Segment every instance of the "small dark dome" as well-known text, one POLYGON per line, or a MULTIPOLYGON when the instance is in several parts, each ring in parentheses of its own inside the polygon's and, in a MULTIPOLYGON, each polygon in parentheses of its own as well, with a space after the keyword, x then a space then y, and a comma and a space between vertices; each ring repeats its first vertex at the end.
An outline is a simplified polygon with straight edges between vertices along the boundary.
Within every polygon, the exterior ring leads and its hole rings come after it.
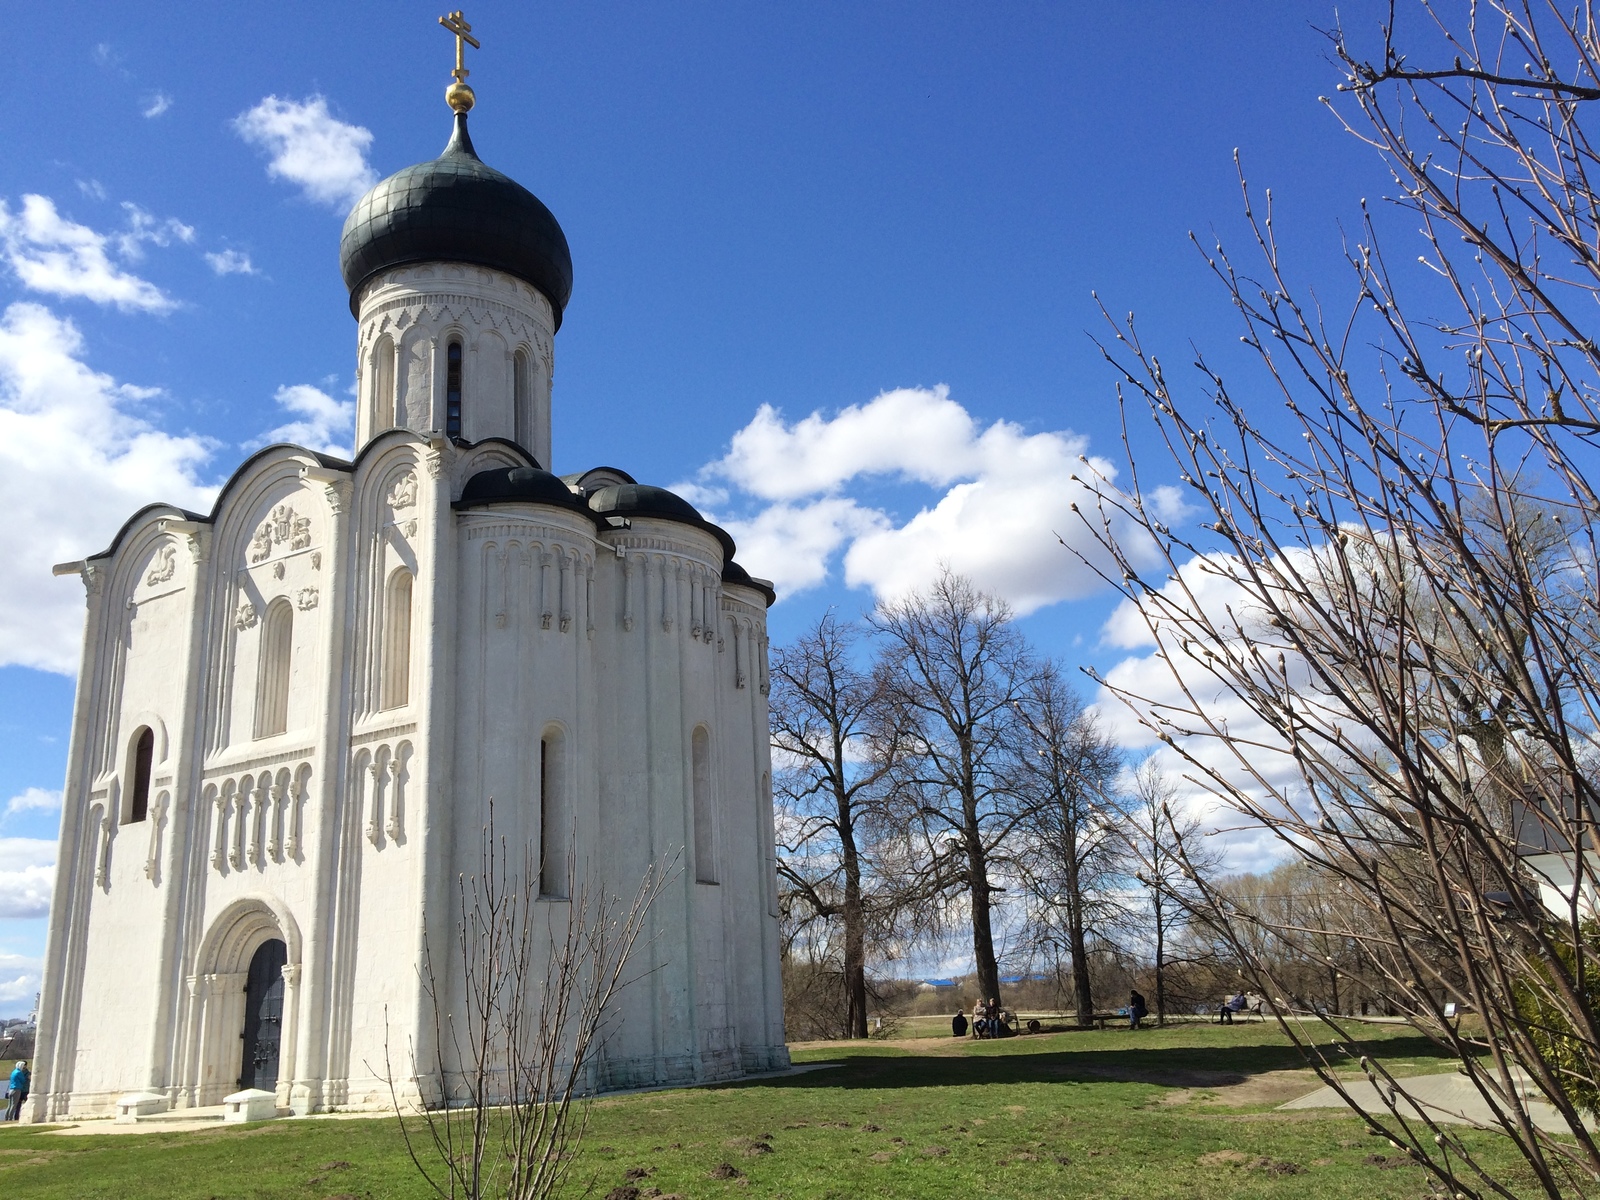
POLYGON ((614 484, 599 488, 588 496, 589 507, 603 517, 643 517, 671 520, 701 528, 712 534, 723 545, 725 562, 732 559, 735 548, 732 538, 721 528, 705 520, 695 507, 686 500, 666 489, 650 485, 636 484, 614 484))
POLYGON ((455 507, 465 508, 504 503, 534 503, 570 509, 594 519, 596 515, 560 479, 551 473, 535 467, 498 468, 475 473, 468 481, 455 507))
POLYGON ((747 587, 759 592, 765 597, 767 607, 771 607, 776 602, 776 594, 774 589, 764 581, 756 581, 743 566, 730 558, 725 561, 721 574, 722 582, 747 587))
POLYGON ((479 161, 467 132, 465 113, 456 115, 453 135, 440 158, 401 170, 375 185, 357 203, 347 217, 340 240, 341 269, 355 313, 360 289, 373 275, 396 266, 425 261, 459 262, 488 267, 516 276, 537 288, 550 302, 558 329, 572 289, 573 271, 567 238, 549 209, 525 187, 479 161))

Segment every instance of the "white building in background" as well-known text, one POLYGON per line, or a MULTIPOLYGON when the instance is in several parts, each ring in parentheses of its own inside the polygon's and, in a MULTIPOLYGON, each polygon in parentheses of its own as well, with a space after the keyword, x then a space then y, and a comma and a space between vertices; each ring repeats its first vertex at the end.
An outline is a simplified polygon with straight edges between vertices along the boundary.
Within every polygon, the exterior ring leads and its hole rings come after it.
POLYGON ((681 872, 654 909, 658 935, 639 951, 650 974, 625 992, 594 1083, 603 1087, 725 1078, 785 1065, 768 742, 766 610, 773 592, 733 562, 734 542, 681 498, 606 467, 559 478, 550 473, 553 347, 573 278, 565 235, 541 201, 476 157, 457 90, 458 114, 444 155, 381 181, 355 206, 344 227, 340 257, 357 324, 359 411, 354 462, 280 444, 258 451, 231 476, 209 515, 153 504, 132 516, 105 552, 57 570, 82 575, 88 606, 39 1023, 32 1118, 110 1113, 123 1093, 151 1093, 173 1108, 212 1105, 242 1087, 264 1087, 297 1112, 388 1104, 384 1045, 428 1047, 433 1019, 417 975, 425 943, 439 960, 459 928, 458 876, 477 873, 489 797, 498 831, 543 855, 542 904, 561 910, 568 863, 630 897, 650 862, 679 853, 681 872))

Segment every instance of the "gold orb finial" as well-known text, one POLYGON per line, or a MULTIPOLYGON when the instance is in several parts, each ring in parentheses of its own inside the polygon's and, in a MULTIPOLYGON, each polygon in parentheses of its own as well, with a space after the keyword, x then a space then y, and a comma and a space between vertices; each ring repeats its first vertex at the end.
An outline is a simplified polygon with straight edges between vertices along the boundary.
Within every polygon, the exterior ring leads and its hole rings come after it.
POLYGON ((480 44, 471 34, 472 25, 467 23, 461 10, 457 10, 439 18, 439 24, 456 36, 456 65, 452 73, 454 81, 446 91, 445 96, 449 107, 458 114, 466 114, 475 104, 475 92, 464 80, 470 73, 464 66, 464 48, 468 43, 475 48, 481 48, 480 44))

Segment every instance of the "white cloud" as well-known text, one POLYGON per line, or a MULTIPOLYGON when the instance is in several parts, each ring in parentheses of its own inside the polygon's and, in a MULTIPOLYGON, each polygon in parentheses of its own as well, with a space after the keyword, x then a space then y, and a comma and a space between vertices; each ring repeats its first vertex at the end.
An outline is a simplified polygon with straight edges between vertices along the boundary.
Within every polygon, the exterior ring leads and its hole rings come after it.
POLYGON ((321 452, 348 458, 352 452, 351 443, 354 430, 354 400, 340 401, 315 386, 300 384, 280 387, 273 398, 284 409, 300 418, 272 429, 248 445, 247 449, 278 442, 288 442, 321 452))
POLYGON ((258 275, 259 271, 253 264, 248 254, 237 250, 228 249, 220 252, 207 252, 202 255, 215 274, 222 276, 231 274, 258 275))
MULTIPOLYGON (((57 843, 55 839, 25 838, 0 838, 0 918, 39 918, 48 914, 55 873, 57 843)), ((0 968, 0 984, 8 981, 4 978, 11 973, 0 968)), ((3 960, 9 956, 0 955, 0 967, 4 965, 3 960)))
MULTIPOLYGON (((899 388, 829 416, 816 412, 790 425, 771 406, 762 406, 750 423, 733 437, 728 454, 702 471, 699 485, 687 489, 699 503, 715 508, 740 545, 740 558, 752 572, 778 582, 780 594, 824 583, 833 557, 842 551, 845 580, 886 599, 926 585, 944 564, 972 578, 982 587, 1005 597, 1020 614, 1098 590, 1101 581, 1062 541, 1096 563, 1102 555, 1072 505, 1089 501, 1094 478, 1113 479, 1117 471, 1108 460, 1087 457, 1087 440, 1068 431, 1029 433, 1016 424, 1000 420, 983 429, 944 389, 899 388), (849 488, 884 481, 932 488, 937 494, 912 517, 899 522, 886 510, 845 494, 849 488)), ((1147 498, 1165 515, 1181 510, 1176 492, 1160 491, 1147 498)))
POLYGON ((730 519, 724 522, 737 543, 739 560, 757 575, 772 581, 780 596, 823 584, 827 578, 829 560, 847 541, 888 527, 888 519, 882 513, 863 507, 848 497, 828 497, 805 504, 776 503, 762 510, 750 519, 730 519))
POLYGON ((143 100, 141 111, 143 116, 147 118, 157 118, 170 110, 174 99, 165 92, 157 91, 143 100))
POLYGON ((131 202, 123 202, 122 207, 127 215, 128 227, 114 236, 117 247, 123 257, 135 262, 143 256, 143 242, 163 247, 175 242, 192 243, 195 237, 195 229, 174 218, 158 218, 131 202))
POLYGON ((6 816, 24 812, 47 812, 60 810, 62 802, 62 793, 58 790, 31 787, 7 801, 4 812, 6 816))
POLYGON ((83 339, 75 326, 42 306, 26 302, 11 304, 0 317, 0 508, 7 516, 0 528, 0 632, 0 665, 18 664, 68 674, 77 671, 84 606, 82 587, 73 579, 52 578, 51 565, 101 551, 128 517, 144 505, 159 499, 201 511, 208 510, 216 489, 201 485, 197 473, 212 447, 197 436, 174 436, 156 429, 137 413, 137 405, 159 393, 116 382, 83 362, 83 339))
POLYGON ((102 182, 94 179, 84 180, 76 180, 77 187, 84 195, 97 200, 105 200, 109 196, 102 182))
POLYGON ((0 253, 25 287, 57 296, 82 298, 128 311, 169 312, 177 304, 158 287, 116 266, 106 252, 112 244, 124 253, 137 252, 139 242, 180 236, 171 226, 193 233, 179 222, 161 223, 131 205, 131 231, 110 238, 60 215, 51 199, 33 194, 23 196, 21 210, 15 214, 0 198, 0 253), (152 225, 140 227, 140 218, 148 218, 152 225))
POLYGON ((829 419, 818 412, 787 426, 778 411, 764 404, 749 424, 733 436, 729 453, 715 466, 715 472, 755 496, 770 500, 791 500, 808 495, 831 492, 859 476, 895 475, 929 484, 946 484, 969 473, 977 464, 979 434, 973 418, 941 386, 930 390, 907 388, 884 392, 865 405, 851 405, 829 419))
MULTIPOLYGON (((1226 871, 1265 871, 1283 861, 1291 853, 1285 842, 1218 797, 1218 790, 1234 789, 1269 804, 1273 797, 1293 800, 1302 790, 1302 773, 1279 734, 1225 682, 1229 672, 1216 661, 1229 658, 1249 671, 1253 652, 1272 662, 1279 652, 1303 705, 1311 703, 1316 694, 1304 665, 1284 637, 1270 626, 1258 600, 1236 581, 1239 564, 1220 554, 1196 556, 1181 565, 1153 597, 1121 601, 1102 627, 1103 643, 1134 652, 1103 673, 1106 682, 1093 707, 1105 730, 1125 748, 1152 748, 1157 764, 1177 782, 1178 802, 1201 819, 1222 851, 1226 871), (1203 614, 1218 636, 1201 645, 1190 641, 1192 614, 1203 614), (1148 722, 1167 729, 1175 744, 1162 744, 1148 722), (1207 722, 1228 737, 1204 731, 1207 722)), ((1289 552, 1304 569, 1311 552, 1297 548, 1289 552)))
POLYGON ((269 153, 268 176, 298 185, 309 200, 339 208, 351 206, 376 180, 376 174, 366 160, 366 152, 374 137, 368 129, 338 120, 329 112, 326 98, 317 94, 303 101, 286 100, 271 95, 235 119, 234 127, 245 141, 269 153))
POLYGON ((0 1017, 26 1017, 34 1011, 35 998, 40 989, 42 961, 35 958, 0 952, 0 1017))

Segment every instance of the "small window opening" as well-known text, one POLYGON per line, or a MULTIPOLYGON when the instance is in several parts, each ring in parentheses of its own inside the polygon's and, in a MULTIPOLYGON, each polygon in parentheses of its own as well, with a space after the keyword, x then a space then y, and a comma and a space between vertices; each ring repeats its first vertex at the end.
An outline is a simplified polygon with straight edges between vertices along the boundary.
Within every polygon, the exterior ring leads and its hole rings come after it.
POLYGON ((692 796, 696 878, 699 883, 717 883, 710 771, 709 735, 703 727, 695 728, 692 738, 692 796))
POLYGON ((144 727, 139 733, 136 743, 134 757, 131 801, 128 822, 141 822, 147 818, 154 749, 154 736, 150 727, 144 727))
POLYGON ((462 348, 460 343, 454 341, 449 344, 447 352, 446 407, 446 434, 451 437, 460 437, 462 430, 461 396, 462 384, 462 348))
POLYGON ((558 730, 551 730, 541 739, 539 780, 541 856, 540 873, 540 894, 549 897, 566 897, 568 893, 568 845, 570 830, 570 817, 566 800, 564 756, 564 735, 558 730))

